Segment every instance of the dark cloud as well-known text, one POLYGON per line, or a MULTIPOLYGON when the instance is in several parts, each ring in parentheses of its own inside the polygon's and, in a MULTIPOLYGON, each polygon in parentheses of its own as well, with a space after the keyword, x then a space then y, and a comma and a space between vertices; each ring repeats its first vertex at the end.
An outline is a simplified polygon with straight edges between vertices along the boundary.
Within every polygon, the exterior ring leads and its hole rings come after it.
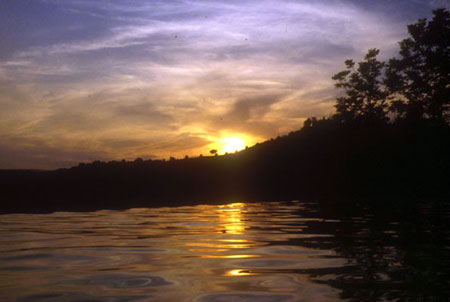
POLYGON ((238 99, 231 107, 228 112, 223 115, 217 116, 210 118, 209 127, 211 131, 230 130, 237 132, 245 133, 258 136, 270 136, 277 132, 277 127, 275 123, 266 121, 264 120, 264 116, 270 112, 272 105, 278 103, 284 95, 278 94, 266 95, 256 96, 249 98, 238 99))
POLYGON ((234 103, 231 110, 226 114, 220 118, 225 123, 229 122, 234 123, 246 122, 250 119, 260 119, 270 110, 270 106, 280 101, 282 95, 265 95, 256 97, 240 99, 234 103))

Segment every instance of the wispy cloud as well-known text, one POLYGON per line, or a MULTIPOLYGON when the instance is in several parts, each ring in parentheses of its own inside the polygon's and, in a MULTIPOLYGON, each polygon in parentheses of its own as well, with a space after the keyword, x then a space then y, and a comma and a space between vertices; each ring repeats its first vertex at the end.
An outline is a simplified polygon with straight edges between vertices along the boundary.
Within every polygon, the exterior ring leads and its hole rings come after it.
POLYGON ((31 167, 53 167, 72 164, 81 160, 179 156, 205 154, 222 135, 243 134, 255 141, 298 129, 305 117, 328 115, 333 109, 334 92, 330 76, 342 68, 343 59, 360 58, 368 48, 380 47, 384 58, 394 54, 398 41, 406 35, 405 24, 413 22, 431 8, 443 4, 436 0, 427 2, 391 1, 322 0, 316 1, 265 0, 225 1, 126 1, 36 0, 27 7, 21 1, 10 5, 0 4, 0 31, 8 43, 0 47, 0 136, 2 140, 0 155, 10 159, 0 163, 4 167, 19 166, 20 158, 31 167), (27 18, 34 27, 15 26, 17 18, 27 18), (18 32, 1 32, 1 28, 14 27, 18 32), (23 37, 19 42, 14 35, 23 37))

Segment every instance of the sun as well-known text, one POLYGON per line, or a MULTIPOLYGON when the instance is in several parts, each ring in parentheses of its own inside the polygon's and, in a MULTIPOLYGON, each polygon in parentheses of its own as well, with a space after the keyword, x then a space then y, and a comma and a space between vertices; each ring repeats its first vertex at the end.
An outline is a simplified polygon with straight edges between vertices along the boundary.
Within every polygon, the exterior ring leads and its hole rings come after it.
POLYGON ((226 137, 221 139, 221 142, 223 146, 222 149, 224 153, 231 153, 242 150, 246 147, 246 144, 244 140, 240 138, 236 137, 226 137))

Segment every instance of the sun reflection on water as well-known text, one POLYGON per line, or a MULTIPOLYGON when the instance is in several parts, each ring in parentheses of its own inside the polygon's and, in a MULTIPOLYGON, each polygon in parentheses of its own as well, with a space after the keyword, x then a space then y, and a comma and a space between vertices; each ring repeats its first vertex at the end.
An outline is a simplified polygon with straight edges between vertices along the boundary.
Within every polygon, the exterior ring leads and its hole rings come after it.
POLYGON ((246 276, 257 275, 249 270, 241 269, 232 269, 234 270, 227 271, 225 275, 228 276, 246 276))
POLYGON ((245 203, 233 203, 225 205, 219 207, 219 213, 220 217, 219 217, 222 227, 219 231, 223 233, 231 234, 235 235, 244 234, 245 229, 245 225, 242 218, 243 212, 244 207, 245 209, 245 203))
MULTIPOLYGON (((9 291, 0 291, 0 301, 54 302, 59 301, 108 301, 112 300, 135 301, 165 301, 169 302, 188 301, 208 302, 219 301, 284 301, 315 300, 302 297, 306 285, 312 286, 302 272, 309 269, 325 268, 331 269, 348 263, 343 259, 331 259, 332 251, 319 251, 299 245, 297 238, 307 239, 309 243, 319 241, 326 234, 304 233, 305 223, 316 222, 298 215, 298 207, 281 203, 232 203, 224 205, 205 205, 170 208, 144 208, 121 211, 108 210, 89 213, 58 213, 23 217, 15 215, 3 216, 2 220, 9 220, 9 227, 0 224, 0 250, 3 257, 0 261, 0 275, 7 276, 9 291), (9 234, 12 227, 16 230, 14 241, 9 234), (55 295, 61 289, 68 288, 67 292, 55 295), (38 274, 38 278, 27 278, 38 274), (93 232, 86 235, 86 229, 93 232)), ((315 290, 320 298, 324 295, 325 285, 315 290)), ((327 301, 322 298, 315 301, 327 301)))
POLYGON ((261 257, 261 255, 245 254, 236 254, 234 255, 205 255, 201 257, 204 258, 216 258, 233 259, 252 258, 256 258, 261 257))

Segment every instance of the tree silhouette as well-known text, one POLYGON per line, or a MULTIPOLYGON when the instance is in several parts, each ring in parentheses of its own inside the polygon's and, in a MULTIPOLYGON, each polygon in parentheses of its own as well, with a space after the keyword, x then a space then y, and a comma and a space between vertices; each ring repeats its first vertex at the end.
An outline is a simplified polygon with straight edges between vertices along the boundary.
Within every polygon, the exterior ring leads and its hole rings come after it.
POLYGON ((408 26, 409 37, 400 42, 400 58, 392 58, 386 66, 386 84, 393 100, 391 108, 400 118, 413 119, 426 118, 450 122, 450 12, 444 8, 433 11, 434 16, 428 23, 426 19, 420 19, 417 23, 408 26))
POLYGON ((304 128, 308 128, 315 127, 317 124, 317 118, 315 117, 310 117, 306 119, 303 126, 304 128))
MULTIPOLYGON (((400 48, 399 57, 390 59, 387 63, 378 61, 376 57, 380 51, 376 49, 370 49, 362 62, 358 63, 356 68, 353 60, 345 60, 346 70, 339 72, 331 78, 337 82, 334 86, 345 91, 345 95, 337 98, 335 119, 344 123, 367 122, 388 122, 388 115, 397 117, 397 120, 417 120, 425 118, 448 123, 450 122, 450 12, 445 9, 433 10, 433 20, 420 19, 417 23, 408 26, 409 37, 399 42, 400 48)), ((306 126, 311 125, 310 119, 306 126)))
POLYGON ((385 63, 378 61, 376 57, 379 53, 379 49, 370 49, 366 55, 364 61, 358 63, 358 66, 355 70, 355 64, 353 60, 345 60, 346 69, 334 75, 332 79, 336 81, 335 87, 344 89, 346 95, 338 98, 335 106, 337 111, 334 118, 342 122, 347 123, 366 121, 387 121, 386 113, 388 108, 387 99, 387 94, 381 78, 385 63))

